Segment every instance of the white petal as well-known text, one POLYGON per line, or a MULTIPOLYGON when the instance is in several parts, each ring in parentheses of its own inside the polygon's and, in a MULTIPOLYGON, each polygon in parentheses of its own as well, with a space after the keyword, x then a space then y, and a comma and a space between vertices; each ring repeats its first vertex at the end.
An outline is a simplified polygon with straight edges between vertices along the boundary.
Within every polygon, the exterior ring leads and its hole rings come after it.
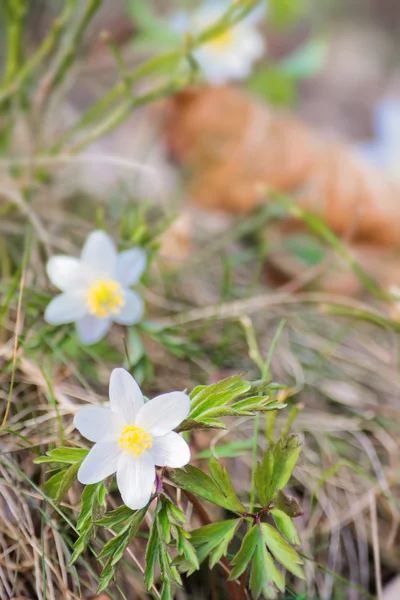
POLYGON ((127 453, 123 453, 120 458, 118 463, 117 478, 117 484, 121 494, 124 504, 134 510, 142 508, 147 504, 150 498, 155 478, 155 467, 152 457, 149 452, 144 452, 141 456, 135 457, 131 454, 127 453))
POLYGON ((97 442, 105 438, 109 439, 119 437, 125 425, 124 419, 118 414, 107 408, 94 406, 87 406, 78 412, 74 419, 74 425, 83 436, 93 442, 97 442))
POLYGON ((121 252, 117 255, 116 275, 116 279, 120 282, 122 286, 130 286, 136 283, 140 278, 146 266, 147 260, 146 253, 140 248, 133 248, 133 249, 121 252))
POLYGON ((121 450, 117 441, 100 441, 94 445, 87 456, 84 460, 78 472, 78 480, 83 484, 92 484, 100 482, 117 471, 118 461, 121 455, 121 450))
POLYGON ((171 432, 163 436, 157 437, 153 437, 151 449, 148 450, 152 455, 155 465, 160 466, 166 466, 172 468, 180 468, 187 464, 190 460, 190 448, 184 439, 178 434, 174 432, 171 432))
POLYGON ((81 258, 83 263, 98 274, 109 275, 107 276, 113 277, 115 273, 117 258, 117 253, 112 239, 104 231, 98 230, 91 233, 87 239, 81 254, 81 258))
POLYGON ((135 292, 131 290, 124 290, 124 299, 125 303, 118 314, 113 315, 113 320, 120 324, 127 325, 131 325, 140 321, 144 311, 144 304, 142 298, 135 292))
POLYGON ((110 328, 112 321, 108 318, 99 318, 92 315, 87 315, 77 321, 76 325, 79 336, 84 345, 94 344, 104 337, 110 328))
POLYGON ((64 291, 71 289, 75 289, 83 287, 87 283, 87 279, 84 275, 84 271, 82 268, 80 259, 74 257, 64 256, 53 256, 47 263, 46 268, 48 276, 53 285, 64 291))
POLYGON ((115 368, 112 372, 110 378, 109 393, 111 409, 123 417, 127 425, 134 424, 136 419, 136 415, 144 403, 143 396, 139 386, 130 373, 123 368, 115 368))
POLYGON ((148 402, 139 410, 135 424, 151 434, 155 436, 161 436, 167 434, 180 424, 187 416, 190 410, 190 401, 189 396, 182 392, 175 391, 158 396, 148 402))
POLYGON ((47 322, 51 324, 56 325, 72 322, 82 318, 86 314, 87 310, 83 294, 78 292, 66 292, 68 293, 63 293, 55 297, 46 308, 44 317, 47 322))

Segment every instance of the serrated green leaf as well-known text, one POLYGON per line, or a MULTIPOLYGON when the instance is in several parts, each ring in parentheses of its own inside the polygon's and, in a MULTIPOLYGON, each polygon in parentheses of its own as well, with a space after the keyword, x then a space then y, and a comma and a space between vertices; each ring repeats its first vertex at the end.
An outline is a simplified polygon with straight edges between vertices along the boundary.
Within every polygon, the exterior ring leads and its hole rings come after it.
POLYGON ((274 507, 280 510, 290 517, 293 518, 298 517, 303 515, 304 513, 299 503, 295 497, 286 494, 280 489, 274 499, 274 507))
POLYGON ((252 598, 256 600, 260 597, 263 588, 265 577, 265 569, 263 557, 263 548, 265 546, 259 539, 253 555, 250 576, 250 587, 252 598))
POLYGON ((260 504, 264 507, 268 505, 272 498, 275 490, 272 486, 272 482, 274 470, 274 456, 271 450, 268 450, 264 455, 261 463, 258 463, 255 471, 254 478, 260 504))
POLYGON ((93 506, 94 498, 98 490, 99 484, 86 485, 82 494, 81 503, 81 510, 80 515, 78 519, 77 526, 78 530, 81 530, 88 518, 92 516, 92 510, 93 506))
POLYGON ((256 599, 260 597, 261 593, 269 600, 274 600, 277 596, 277 591, 275 586, 282 591, 284 590, 284 582, 282 576, 276 567, 271 557, 259 532, 259 536, 252 562, 250 581, 250 587, 252 594, 252 598, 256 599))
POLYGON ((199 562, 194 548, 190 541, 186 537, 184 530, 178 527, 178 534, 179 540, 178 547, 179 553, 185 557, 186 561, 188 561, 195 570, 199 570, 199 562))
POLYGON ((130 518, 134 514, 133 510, 124 505, 123 505, 112 511, 105 514, 102 518, 95 522, 95 524, 101 526, 105 527, 112 528, 130 518))
POLYGON ((148 505, 142 509, 134 512, 127 520, 126 524, 116 536, 107 542, 98 556, 99 559, 111 555, 111 565, 117 564, 122 557, 125 550, 137 532, 148 509, 148 505))
POLYGON ((231 541, 237 530, 237 526, 231 529, 224 537, 220 542, 210 553, 209 565, 211 570, 219 561, 222 557, 227 555, 229 545, 231 541))
POLYGON ((55 502, 60 502, 65 495, 72 486, 76 480, 78 471, 81 463, 79 462, 69 467, 65 472, 56 494, 54 497, 55 502))
POLYGON ((111 565, 110 561, 108 561, 102 571, 100 575, 100 580, 96 593, 99 594, 103 591, 107 589, 109 585, 115 574, 115 566, 111 565))
POLYGON ((74 551, 70 561, 70 565, 73 564, 86 548, 94 534, 95 530, 93 520, 99 517, 101 512, 104 510, 104 502, 106 490, 103 482, 85 486, 82 496, 82 506, 80 515, 77 524, 77 529, 79 530, 80 534, 74 545, 74 551))
POLYGON ((57 497, 58 492, 65 474, 65 470, 61 470, 50 477, 45 483, 43 487, 46 495, 53 499, 57 497))
POLYGON ((177 432, 181 432, 194 430, 215 429, 226 429, 226 425, 224 425, 220 420, 214 419, 209 418, 204 420, 198 421, 194 419, 185 419, 176 429, 177 432))
POLYGON ((161 496, 161 500, 163 504, 166 508, 170 518, 178 523, 182 523, 182 524, 186 522, 186 518, 182 510, 171 501, 165 496, 161 496))
POLYGON ((231 561, 233 568, 229 578, 231 580, 237 579, 246 569, 252 558, 257 546, 259 538, 259 530, 257 525, 255 525, 249 529, 243 539, 240 549, 231 561))
POLYGON ((177 469, 170 475, 170 479, 179 487, 195 494, 233 512, 241 513, 245 511, 243 505, 235 498, 229 497, 224 494, 211 478, 198 468, 189 465, 184 469, 177 469))
POLYGON ((159 550, 160 544, 158 528, 157 523, 155 518, 152 524, 148 541, 146 549, 145 561, 145 565, 144 582, 147 590, 151 590, 150 589, 154 582, 155 572, 155 567, 159 550))
POLYGON ((193 411, 203 404, 204 402, 208 402, 210 397, 226 391, 229 389, 234 394, 235 387, 238 385, 240 389, 242 382, 245 389, 250 389, 251 384, 242 381, 242 374, 237 374, 224 379, 214 384, 207 386, 197 386, 190 396, 192 400, 191 405, 191 411, 193 411))
POLYGON ((171 583, 167 580, 163 582, 163 585, 161 593, 161 600, 173 600, 172 591, 172 587, 171 583))
POLYGON ((274 556, 276 560, 292 573, 301 579, 305 578, 302 568, 299 566, 304 563, 297 553, 284 539, 277 530, 268 524, 264 523, 261 526, 262 533, 265 543, 274 556))
POLYGON ((208 462, 209 469, 211 476, 220 489, 223 494, 228 497, 236 501, 240 504, 239 500, 238 500, 234 489, 232 485, 227 471, 213 455, 208 462))
POLYGON ((53 450, 49 452, 44 456, 34 459, 34 464, 55 463, 70 464, 72 465, 77 463, 82 462, 87 455, 89 450, 78 448, 61 447, 53 450))
POLYGON ((297 462, 301 449, 301 445, 298 436, 292 434, 283 444, 281 440, 276 444, 274 451, 274 469, 272 481, 272 488, 275 490, 280 489, 284 489, 288 482, 292 474, 292 472, 297 462))
POLYGON ((228 535, 231 530, 235 531, 242 519, 231 519, 220 522, 210 524, 194 530, 191 533, 191 539, 194 544, 199 545, 213 541, 213 540, 218 544, 225 535, 228 535))
POLYGON ((279 530, 286 538, 291 544, 298 545, 301 543, 295 526, 292 521, 291 518, 282 511, 278 509, 272 509, 271 513, 274 519, 276 525, 279 530))
POLYGON ((192 407, 188 418, 200 419, 212 409, 221 408, 241 396, 248 392, 251 387, 250 383, 238 380, 231 383, 228 388, 219 391, 215 391, 215 386, 209 386, 206 395, 203 389, 203 398, 194 407, 195 399, 192 403, 192 407))
POLYGON ((168 517, 167 509, 165 508, 161 508, 158 514, 158 516, 161 528, 163 539, 165 540, 166 544, 169 544, 171 540, 171 523, 168 517))
POLYGON ((241 519, 236 519, 210 524, 191 532, 191 541, 197 550, 197 557, 200 564, 206 557, 210 555, 210 569, 223 557, 227 554, 227 549, 239 526, 242 521, 241 519))

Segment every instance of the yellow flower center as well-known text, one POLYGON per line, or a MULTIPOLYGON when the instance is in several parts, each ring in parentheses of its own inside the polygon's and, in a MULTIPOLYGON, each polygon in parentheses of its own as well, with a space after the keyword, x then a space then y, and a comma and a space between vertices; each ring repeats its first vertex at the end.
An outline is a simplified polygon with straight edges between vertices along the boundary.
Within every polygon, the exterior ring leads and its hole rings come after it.
POLYGON ((152 439, 151 435, 142 429, 132 425, 131 425, 124 428, 119 439, 119 444, 120 448, 128 453, 132 453, 136 457, 141 455, 147 449, 152 448, 152 439))
POLYGON ((98 317, 104 318, 109 316, 112 314, 118 314, 125 303, 123 291, 119 283, 112 280, 100 280, 93 284, 89 289, 87 296, 87 303, 90 313, 98 317))
POLYGON ((230 47, 234 39, 234 34, 233 36, 232 30, 227 30, 218 35, 214 38, 212 38, 209 42, 210 45, 219 50, 223 50, 230 47))

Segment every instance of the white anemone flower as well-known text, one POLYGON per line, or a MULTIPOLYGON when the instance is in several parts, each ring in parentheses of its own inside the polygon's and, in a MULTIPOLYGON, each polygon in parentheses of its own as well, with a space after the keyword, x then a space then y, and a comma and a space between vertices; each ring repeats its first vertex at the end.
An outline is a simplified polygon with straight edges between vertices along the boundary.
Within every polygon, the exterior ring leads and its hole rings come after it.
POLYGON ((100 340, 108 331, 113 321, 125 325, 131 325, 138 322, 142 316, 144 307, 141 297, 128 287, 138 282, 146 266, 146 254, 141 248, 135 248, 118 253, 112 240, 104 231, 96 230, 89 235, 83 248, 80 258, 59 255, 51 258, 47 264, 47 271, 50 281, 63 292, 54 298, 46 308, 45 319, 48 323, 56 325, 75 322, 79 336, 84 344, 92 344, 100 340))
MULTIPOLYGON (((253 63, 263 55, 265 48, 264 38, 256 27, 258 21, 263 11, 256 10, 230 29, 224 31, 201 45, 193 51, 193 55, 200 67, 207 82, 214 85, 221 85, 233 80, 239 80, 248 77, 251 73, 253 63)), ((217 22, 232 3, 226 0, 209 0, 191 16, 180 13, 171 18, 171 25, 178 33, 190 32, 193 36, 198 34, 217 22)))
POLYGON ((155 466, 177 468, 186 465, 190 459, 190 449, 185 440, 177 433, 173 431, 189 414, 190 400, 187 394, 177 391, 160 395, 145 403, 140 389, 134 378, 124 368, 115 368, 111 374, 109 391, 110 399, 110 409, 92 406, 83 408, 75 417, 74 424, 82 435, 95 443, 78 471, 78 480, 84 484, 96 484, 116 472, 118 487, 125 505, 134 510, 142 508, 149 502, 156 476, 155 466))

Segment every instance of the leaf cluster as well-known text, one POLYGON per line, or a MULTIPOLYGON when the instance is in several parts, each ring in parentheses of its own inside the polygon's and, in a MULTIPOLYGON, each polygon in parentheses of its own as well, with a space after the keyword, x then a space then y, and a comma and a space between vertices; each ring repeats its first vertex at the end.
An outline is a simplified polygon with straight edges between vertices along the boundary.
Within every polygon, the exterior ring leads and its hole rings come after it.
POLYGON ((220 419, 224 417, 253 416, 255 413, 283 409, 285 405, 274 400, 273 393, 277 386, 271 382, 263 382, 261 389, 250 382, 243 380, 242 375, 238 374, 207 386, 199 385, 190 393, 191 403, 191 410, 187 418, 177 430, 182 431, 197 429, 226 429, 225 425, 220 419))

